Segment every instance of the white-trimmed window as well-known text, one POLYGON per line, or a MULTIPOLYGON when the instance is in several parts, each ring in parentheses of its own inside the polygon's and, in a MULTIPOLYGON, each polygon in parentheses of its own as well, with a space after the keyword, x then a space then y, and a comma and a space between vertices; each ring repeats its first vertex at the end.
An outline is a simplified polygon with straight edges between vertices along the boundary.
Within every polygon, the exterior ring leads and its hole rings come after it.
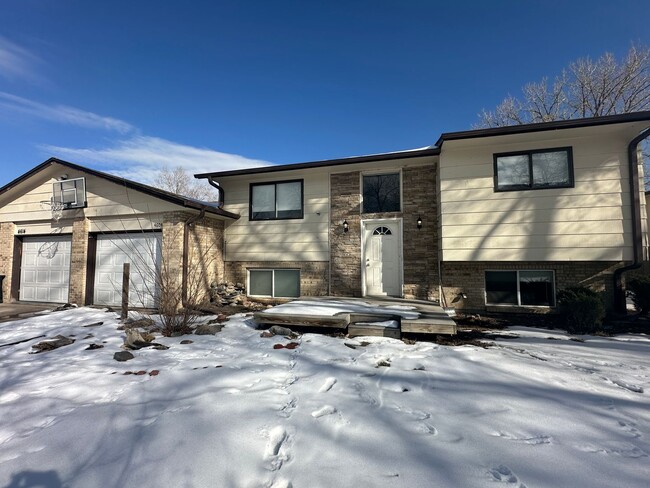
POLYGON ((485 271, 485 296, 487 305, 541 306, 551 307, 555 306, 555 283, 553 271, 545 270, 499 271, 485 271))
POLYGON ((363 201, 362 213, 400 212, 401 208, 401 193, 400 172, 368 175, 363 175, 362 183, 363 201))
POLYGON ((248 295, 253 296, 282 298, 296 298, 300 296, 300 269, 249 269, 249 278, 248 295))
POLYGON ((67 209, 72 208, 82 208, 86 206, 85 177, 53 182, 53 202, 63 204, 63 207, 67 209))

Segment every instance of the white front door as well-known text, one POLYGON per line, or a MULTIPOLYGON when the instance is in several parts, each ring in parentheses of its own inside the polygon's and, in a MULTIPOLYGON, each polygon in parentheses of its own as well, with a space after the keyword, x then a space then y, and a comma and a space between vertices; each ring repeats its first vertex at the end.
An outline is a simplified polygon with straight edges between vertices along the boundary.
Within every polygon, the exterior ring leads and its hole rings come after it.
POLYGON ((365 271, 365 295, 377 295, 402 296, 401 281, 401 242, 400 221, 386 221, 372 220, 363 222, 364 230, 364 247, 363 264, 365 271))
POLYGON ((121 303, 123 263, 130 263, 129 305, 135 307, 144 307, 151 308, 155 307, 158 296, 158 281, 161 262, 161 233, 135 233, 133 234, 106 234, 97 236, 95 279, 94 284, 94 304, 115 306, 121 303))
POLYGON ((71 248, 71 236, 45 236, 43 237, 25 237, 22 244, 22 253, 19 297, 20 301, 29 301, 63 303, 68 302, 71 248))

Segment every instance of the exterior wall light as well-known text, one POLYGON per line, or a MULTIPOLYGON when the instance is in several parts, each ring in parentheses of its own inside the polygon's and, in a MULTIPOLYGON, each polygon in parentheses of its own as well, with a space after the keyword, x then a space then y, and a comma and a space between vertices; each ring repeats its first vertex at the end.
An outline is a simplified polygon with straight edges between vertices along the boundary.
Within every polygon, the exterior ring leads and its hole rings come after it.
POLYGON ((344 220, 342 226, 343 224, 343 229, 344 233, 347 233, 349 230, 349 225, 347 221, 348 220, 344 220))
POLYGON ((416 224, 417 225, 417 229, 421 229, 422 227, 422 220, 421 216, 418 216, 416 224))

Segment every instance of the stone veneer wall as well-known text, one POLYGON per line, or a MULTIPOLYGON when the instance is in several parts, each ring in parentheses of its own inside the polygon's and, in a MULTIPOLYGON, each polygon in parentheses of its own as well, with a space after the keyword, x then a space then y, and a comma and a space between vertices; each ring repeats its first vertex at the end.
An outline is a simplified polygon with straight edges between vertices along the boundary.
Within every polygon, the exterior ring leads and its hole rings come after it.
POLYGON ((256 268, 273 269, 300 269, 300 292, 302 296, 327 296, 329 284, 328 275, 328 261, 322 261, 308 262, 302 261, 236 261, 225 263, 225 280, 235 283, 240 283, 247 287, 247 270, 256 268))
POLYGON ((335 296, 362 296, 361 271, 361 219, 403 218, 403 269, 404 273, 403 293, 406 298, 438 300, 438 262, 436 174, 437 165, 418 166, 402 168, 402 196, 403 208, 401 212, 390 212, 366 214, 361 214, 361 172, 350 172, 331 175, 331 219, 330 224, 331 294, 335 296), (342 223, 345 219, 349 225, 349 232, 343 233, 342 223), (416 224, 418 216, 422 217, 423 227, 418 230, 416 224))
POLYGON ((555 309, 505 306, 486 306, 485 301, 485 270, 551 270, 555 272, 555 286, 557 291, 569 286, 580 285, 588 286, 597 291, 603 292, 605 303, 608 309, 612 309, 614 297, 613 286, 613 271, 624 263, 617 262, 571 262, 550 261, 546 262, 444 262, 442 266, 442 277, 444 294, 448 305, 462 311, 475 313, 488 311, 511 312, 551 312, 555 309), (467 295, 466 300, 460 297, 461 292, 467 295))
POLYGON ((5 276, 3 282, 1 291, 4 303, 12 300, 11 293, 12 278, 13 270, 14 254, 15 224, 11 223, 0 223, 0 274, 5 276))

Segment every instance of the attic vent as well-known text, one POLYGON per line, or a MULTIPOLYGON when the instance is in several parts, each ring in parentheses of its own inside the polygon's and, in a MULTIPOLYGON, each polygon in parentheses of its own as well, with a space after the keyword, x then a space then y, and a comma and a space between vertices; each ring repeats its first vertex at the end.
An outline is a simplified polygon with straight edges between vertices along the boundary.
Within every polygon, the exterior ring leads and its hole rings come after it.
POLYGON ((65 209, 76 208, 81 208, 86 207, 85 177, 53 182, 53 203, 61 203, 65 209))

